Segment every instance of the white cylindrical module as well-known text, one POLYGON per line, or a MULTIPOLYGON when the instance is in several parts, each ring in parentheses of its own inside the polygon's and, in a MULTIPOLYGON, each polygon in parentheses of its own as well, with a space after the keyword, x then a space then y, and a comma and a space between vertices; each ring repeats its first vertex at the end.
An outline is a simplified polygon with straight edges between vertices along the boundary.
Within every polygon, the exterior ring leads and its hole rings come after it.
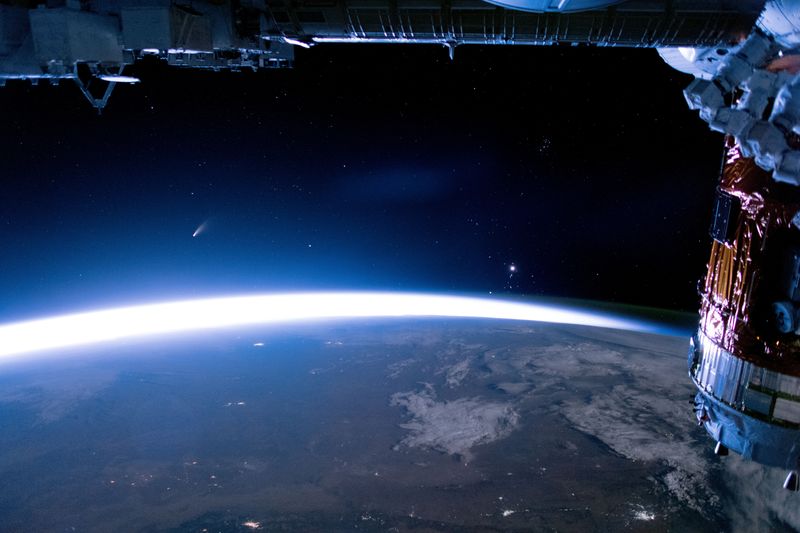
POLYGON ((765 5, 764 9, 756 25, 768 35, 772 36, 778 44, 786 48, 793 48, 800 47, 800 0, 769 0, 765 5))
POLYGON ((549 12, 564 13, 591 10, 602 9, 621 2, 624 0, 484 0, 490 3, 503 7, 516 10, 542 13, 549 12))

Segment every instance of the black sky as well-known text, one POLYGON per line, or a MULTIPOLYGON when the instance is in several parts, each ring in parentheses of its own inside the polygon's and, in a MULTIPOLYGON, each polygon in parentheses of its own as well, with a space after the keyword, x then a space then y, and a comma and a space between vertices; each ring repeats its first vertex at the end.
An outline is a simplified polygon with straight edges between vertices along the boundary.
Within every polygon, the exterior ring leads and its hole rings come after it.
POLYGON ((233 73, 211 73, 174 69, 153 62, 131 69, 143 83, 118 89, 103 115, 98 117, 71 83, 55 87, 10 82, 0 93, 3 188, 0 194, 0 318, 7 320, 103 305, 255 291, 318 289, 378 289, 562 296, 690 310, 697 306, 695 286, 707 258, 711 202, 723 140, 686 108, 681 92, 691 79, 664 64, 654 50, 504 47, 462 47, 452 63, 442 47, 340 45, 298 51, 294 70, 233 73), (206 229, 194 238, 191 234, 206 220, 206 229))

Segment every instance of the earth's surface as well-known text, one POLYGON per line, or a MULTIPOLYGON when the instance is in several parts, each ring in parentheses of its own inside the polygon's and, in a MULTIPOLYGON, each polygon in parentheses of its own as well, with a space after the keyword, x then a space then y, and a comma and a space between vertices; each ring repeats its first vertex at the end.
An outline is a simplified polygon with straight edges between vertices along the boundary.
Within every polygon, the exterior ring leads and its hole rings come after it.
POLYGON ((694 424, 690 402, 694 393, 686 371, 687 339, 591 328, 486 320, 435 320, 329 322, 219 333, 74 352, 70 357, 0 368, 0 531, 242 531, 263 530, 352 531, 635 530, 653 531, 790 530, 800 525, 800 499, 780 489, 784 474, 733 457, 714 457, 711 440, 694 424))

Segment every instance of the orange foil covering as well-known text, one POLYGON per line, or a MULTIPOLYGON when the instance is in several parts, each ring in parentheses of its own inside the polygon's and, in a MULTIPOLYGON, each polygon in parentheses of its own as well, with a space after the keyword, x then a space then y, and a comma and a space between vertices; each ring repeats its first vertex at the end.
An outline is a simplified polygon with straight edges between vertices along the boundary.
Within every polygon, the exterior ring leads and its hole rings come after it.
POLYGON ((792 219, 800 208, 800 203, 789 203, 774 191, 777 187, 770 173, 759 168, 752 159, 744 157, 731 137, 725 140, 727 151, 719 186, 721 190, 739 199, 741 203, 741 212, 737 220, 731 221, 735 228, 734 236, 728 244, 713 241, 706 278, 701 290, 702 294, 700 329, 714 342, 736 356, 764 367, 790 374, 800 376, 800 336, 780 336, 773 334, 762 320, 754 320, 753 311, 759 300, 765 266, 765 246, 776 230, 790 229, 792 219))

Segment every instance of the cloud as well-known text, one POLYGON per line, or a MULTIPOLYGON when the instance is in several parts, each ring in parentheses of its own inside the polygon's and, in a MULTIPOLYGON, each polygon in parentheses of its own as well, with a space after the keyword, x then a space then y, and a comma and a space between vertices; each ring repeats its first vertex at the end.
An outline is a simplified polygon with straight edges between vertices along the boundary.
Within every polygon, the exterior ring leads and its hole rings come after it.
POLYGON ((567 420, 571 427, 597 438, 616 453, 631 460, 665 464, 667 472, 654 476, 653 480, 682 504, 713 520, 721 510, 720 497, 714 489, 714 477, 720 468, 708 451, 712 443, 693 422, 688 401, 695 391, 686 377, 683 354, 686 341, 677 338, 633 333, 611 334, 594 328, 580 331, 580 335, 556 335, 543 346, 524 347, 505 355, 489 351, 483 357, 485 366, 491 371, 497 389, 516 392, 517 401, 569 388, 571 394, 552 409, 567 420), (513 387, 507 384, 513 378, 513 387))
POLYGON ((393 394, 390 405, 404 407, 413 419, 401 426, 410 432, 401 442, 404 446, 429 448, 453 455, 459 455, 468 461, 472 458, 470 451, 473 447, 500 439, 511 433, 519 423, 519 416, 510 404, 483 400, 479 398, 462 398, 452 401, 436 401, 435 391, 429 385, 422 392, 402 392, 393 394))

